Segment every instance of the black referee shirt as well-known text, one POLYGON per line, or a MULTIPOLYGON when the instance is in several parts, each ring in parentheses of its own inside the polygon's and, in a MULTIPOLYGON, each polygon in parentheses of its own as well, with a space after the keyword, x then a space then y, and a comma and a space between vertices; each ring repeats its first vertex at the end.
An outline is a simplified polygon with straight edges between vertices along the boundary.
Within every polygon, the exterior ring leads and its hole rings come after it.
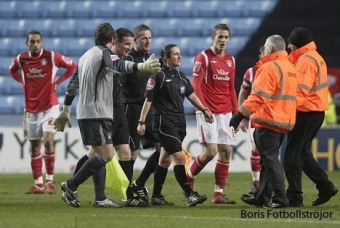
POLYGON ((152 75, 149 80, 146 87, 146 97, 152 100, 153 112, 154 115, 160 115, 158 114, 167 115, 184 115, 184 105, 183 107, 184 98, 190 96, 194 91, 194 90, 188 78, 182 72, 175 69, 171 69, 167 66, 164 66, 161 71, 156 74, 152 75))
MULTIPOLYGON (((145 96, 145 88, 148 80, 151 75, 151 73, 147 73, 138 71, 130 74, 124 74, 123 79, 123 102, 126 103, 139 103, 143 104, 145 99, 144 94, 145 96)), ((144 62, 150 57, 150 53, 146 52, 147 53, 140 53, 138 52, 133 48, 130 52, 128 56, 123 56, 122 59, 128 60, 136 63, 140 63, 144 62)))

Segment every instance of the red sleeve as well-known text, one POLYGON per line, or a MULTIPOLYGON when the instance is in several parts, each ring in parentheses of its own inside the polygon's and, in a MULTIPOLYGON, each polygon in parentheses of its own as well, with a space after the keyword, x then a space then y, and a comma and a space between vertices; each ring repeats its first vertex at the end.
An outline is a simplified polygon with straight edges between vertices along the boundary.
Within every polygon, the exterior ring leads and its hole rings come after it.
POLYGON ((251 89, 253 76, 251 75, 252 73, 252 69, 254 68, 250 67, 252 68, 248 68, 245 73, 243 79, 242 86, 241 84, 242 89, 247 90, 245 91, 250 91, 251 89))
POLYGON ((204 56, 201 53, 197 55, 194 60, 193 75, 192 80, 192 84, 196 94, 203 104, 205 107, 206 105, 204 99, 203 93, 201 89, 201 85, 203 81, 204 77, 206 73, 206 65, 204 56))
POLYGON ((20 69, 19 62, 18 64, 18 59, 20 55, 16 57, 15 57, 12 62, 9 68, 9 75, 14 79, 20 83, 23 84, 23 80, 22 76, 19 71, 20 69))
POLYGON ((55 63, 57 67, 62 68, 60 67, 67 69, 58 79, 55 83, 59 85, 61 83, 67 79, 67 78, 71 77, 75 70, 77 65, 69 58, 64 56, 59 53, 55 53, 55 63))
POLYGON ((232 105, 233 112, 234 110, 235 112, 238 108, 238 103, 236 94, 235 85, 235 70, 236 68, 234 59, 233 57, 234 65, 234 70, 232 72, 230 79, 230 97, 232 105))

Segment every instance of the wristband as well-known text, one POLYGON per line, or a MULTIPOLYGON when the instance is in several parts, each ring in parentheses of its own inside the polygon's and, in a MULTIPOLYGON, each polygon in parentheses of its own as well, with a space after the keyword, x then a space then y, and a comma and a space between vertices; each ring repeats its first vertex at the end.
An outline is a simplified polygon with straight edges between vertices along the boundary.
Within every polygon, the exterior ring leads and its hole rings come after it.
POLYGON ((145 123, 145 121, 139 120, 138 119, 138 123, 141 125, 144 125, 145 123))

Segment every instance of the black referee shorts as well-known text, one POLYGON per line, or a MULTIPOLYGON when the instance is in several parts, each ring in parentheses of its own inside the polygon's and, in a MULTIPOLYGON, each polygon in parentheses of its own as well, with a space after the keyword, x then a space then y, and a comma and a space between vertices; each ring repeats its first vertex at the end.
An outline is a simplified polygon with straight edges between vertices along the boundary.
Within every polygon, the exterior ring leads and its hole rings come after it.
POLYGON ((78 120, 78 124, 79 126, 83 144, 87 145, 96 146, 101 146, 105 144, 112 144, 112 120, 101 120, 91 119, 87 119, 85 120, 78 120))
POLYGON ((112 128, 112 133, 113 143, 114 145, 129 144, 129 128, 127 118, 125 115, 124 110, 124 105, 114 106, 114 118, 112 128))
POLYGON ((125 114, 127 118, 129 127, 130 145, 131 150, 141 149, 140 148, 141 142, 144 149, 145 149, 153 147, 153 144, 159 142, 157 138, 154 135, 152 131, 152 115, 148 115, 145 122, 146 128, 146 132, 144 136, 143 137, 138 134, 137 131, 138 122, 143 104, 135 103, 131 103, 129 104, 125 104, 125 114))
POLYGON ((154 133, 159 139, 162 145, 168 154, 172 154, 179 151, 182 151, 182 143, 186 135, 186 123, 185 116, 183 115, 155 115, 154 118, 154 122, 153 129, 154 133))

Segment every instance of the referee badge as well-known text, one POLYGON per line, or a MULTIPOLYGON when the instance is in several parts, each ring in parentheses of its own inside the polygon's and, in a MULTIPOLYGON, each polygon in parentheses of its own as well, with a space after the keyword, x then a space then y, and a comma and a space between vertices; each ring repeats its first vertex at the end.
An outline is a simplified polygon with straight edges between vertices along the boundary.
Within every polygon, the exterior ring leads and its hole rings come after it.
POLYGON ((184 86, 180 88, 180 94, 185 94, 185 87, 184 86))

